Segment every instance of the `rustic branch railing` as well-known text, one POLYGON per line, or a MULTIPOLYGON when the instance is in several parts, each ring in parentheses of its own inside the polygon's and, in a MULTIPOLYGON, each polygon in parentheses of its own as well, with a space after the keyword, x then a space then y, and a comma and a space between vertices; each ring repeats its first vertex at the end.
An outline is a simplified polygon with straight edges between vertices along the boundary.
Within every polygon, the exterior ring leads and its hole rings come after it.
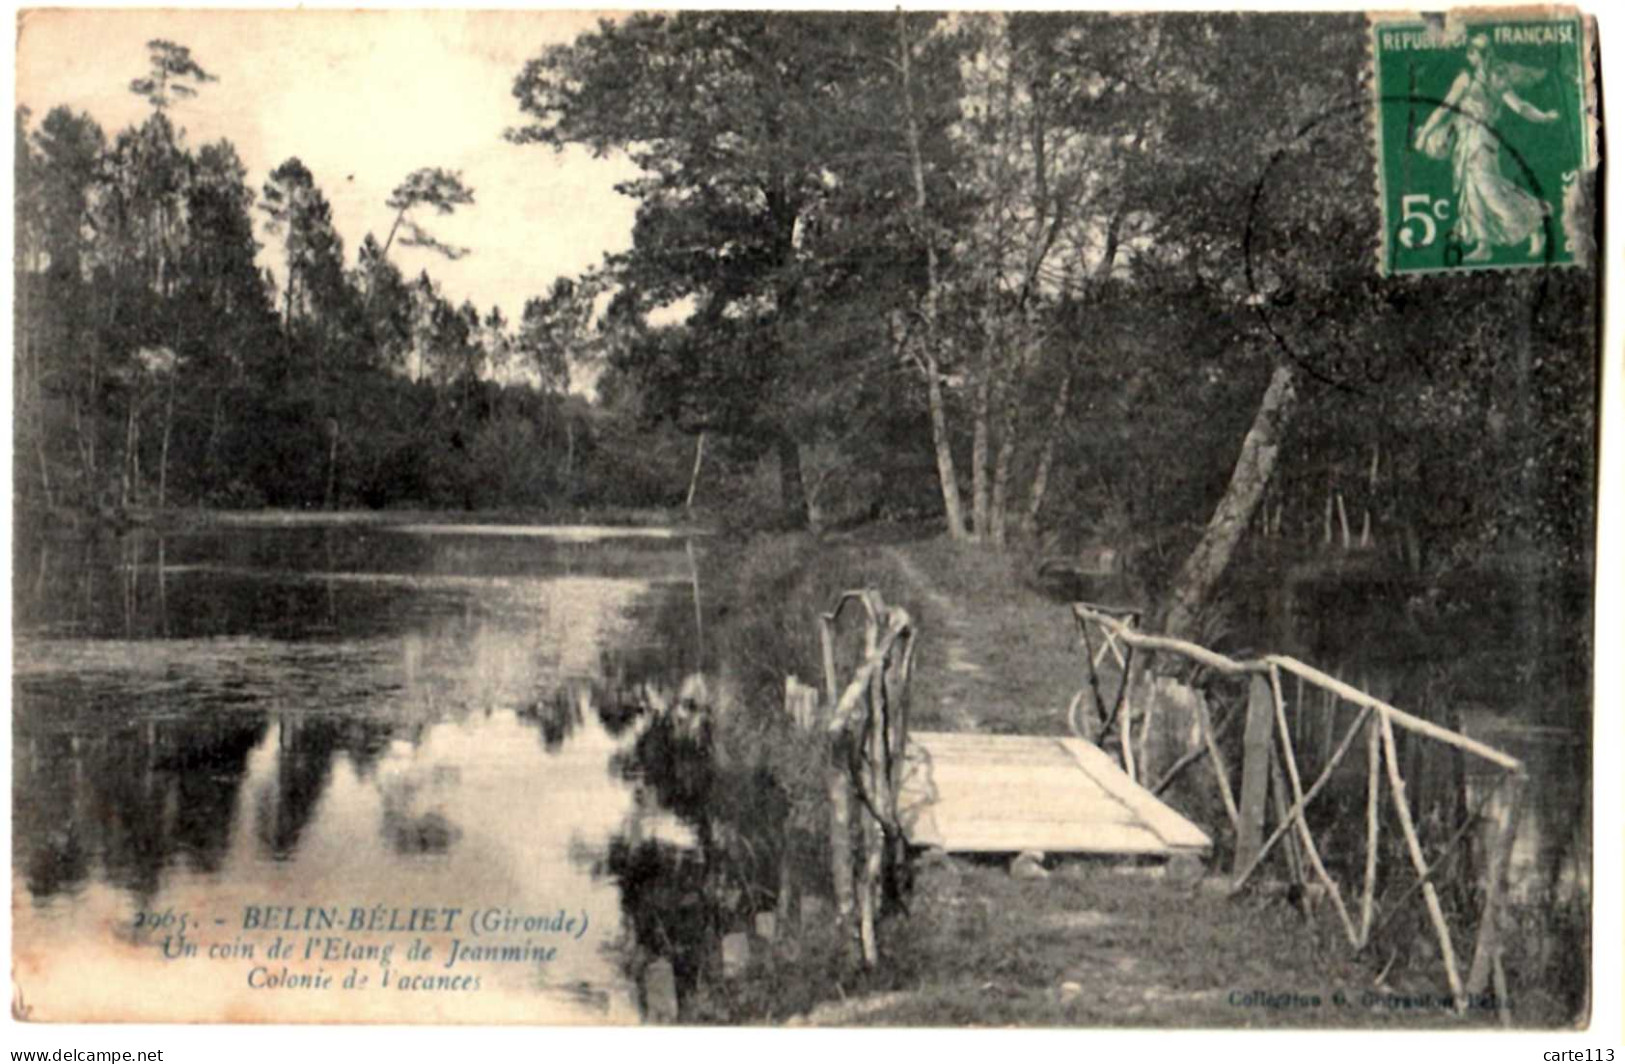
MULTIPOLYGON (((1197 698, 1195 719, 1202 746, 1179 760, 1155 789, 1160 791, 1185 764, 1208 757, 1236 837, 1231 891, 1240 891, 1281 840, 1291 834, 1305 864, 1330 899, 1352 947, 1362 950, 1370 941, 1376 905, 1383 777, 1387 780, 1406 851, 1417 877, 1457 1011, 1465 1010, 1468 995, 1484 992, 1493 977, 1502 1022, 1509 1022, 1500 944, 1503 903, 1526 774, 1522 761, 1474 739, 1410 714, 1293 658, 1276 655, 1241 662, 1186 641, 1138 632, 1139 611, 1077 603, 1071 608, 1088 668, 1088 684, 1103 719, 1102 739, 1116 724, 1125 770, 1135 775, 1131 706, 1134 652, 1174 654, 1225 675, 1250 678, 1239 801, 1231 792, 1229 776, 1204 700, 1197 698), (1472 958, 1464 981, 1434 881, 1410 807, 1395 738, 1396 727, 1478 758, 1502 772, 1495 786, 1507 788, 1507 799, 1497 816, 1472 958), (1367 742, 1365 849, 1357 918, 1326 867, 1305 814, 1364 731, 1367 742), (1353 706, 1353 719, 1316 777, 1306 788, 1301 774, 1281 682, 1282 673, 1291 673, 1301 686, 1312 686, 1330 694, 1332 706, 1353 706), (1106 712, 1099 673, 1108 650, 1116 656, 1119 686, 1113 710, 1106 712), (1273 774, 1277 798, 1275 827, 1264 837, 1266 800, 1273 774), (1287 808, 1277 756, 1284 765, 1292 803, 1287 808)), ((1144 763, 1155 699, 1145 699, 1138 764, 1144 763)), ((1470 828, 1478 815, 1475 811, 1446 851, 1470 828)), ((1289 862, 1297 869, 1296 856, 1288 850, 1289 862)))
MULTIPOLYGON (((1131 712, 1128 700, 1136 644, 1128 641, 1119 642, 1114 629, 1100 628, 1100 645, 1097 650, 1088 626, 1079 620, 1079 630, 1089 667, 1089 687, 1075 698, 1069 710, 1069 722, 1079 736, 1094 741, 1104 738, 1116 724, 1120 740, 1119 753, 1126 771, 1132 779, 1137 777, 1130 722, 1131 712), (1109 652, 1118 664, 1118 684, 1109 709, 1099 683, 1099 668, 1109 652), (1098 736, 1087 735, 1076 719, 1080 703, 1086 695, 1090 696, 1101 719, 1101 730, 1098 736)), ((1133 630, 1139 622, 1140 612, 1135 609, 1091 605, 1087 608, 1101 616, 1113 618, 1121 630, 1133 630)))
POLYGON ((850 919, 855 903, 858 917, 858 936, 865 965, 872 966, 878 961, 876 926, 888 861, 901 861, 903 844, 897 800, 908 730, 908 694, 916 637, 909 613, 899 607, 888 608, 878 590, 864 589, 842 593, 830 611, 819 617, 824 687, 821 727, 830 740, 831 759, 829 773, 831 866, 837 911, 843 921, 850 919), (864 657, 843 687, 839 683, 836 656, 837 625, 845 608, 854 602, 862 606, 865 617, 864 657), (859 802, 861 846, 858 867, 853 869, 851 811, 854 794, 859 802))

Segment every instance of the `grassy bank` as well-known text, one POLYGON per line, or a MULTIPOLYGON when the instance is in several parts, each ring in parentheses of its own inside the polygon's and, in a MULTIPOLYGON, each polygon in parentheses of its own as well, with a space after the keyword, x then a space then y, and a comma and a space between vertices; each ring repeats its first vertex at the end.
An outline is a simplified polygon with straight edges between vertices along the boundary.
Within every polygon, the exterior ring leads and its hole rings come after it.
POLYGON ((668 529, 674 534, 701 534, 713 532, 715 523, 702 514, 692 514, 680 508, 642 508, 607 506, 530 509, 459 510, 455 509, 353 509, 337 510, 272 508, 239 510, 196 507, 144 508, 102 512, 67 509, 19 509, 15 514, 17 524, 32 527, 68 527, 84 531, 123 532, 140 527, 169 533, 212 528, 275 528, 317 526, 393 526, 419 524, 557 527, 576 526, 617 529, 668 529))

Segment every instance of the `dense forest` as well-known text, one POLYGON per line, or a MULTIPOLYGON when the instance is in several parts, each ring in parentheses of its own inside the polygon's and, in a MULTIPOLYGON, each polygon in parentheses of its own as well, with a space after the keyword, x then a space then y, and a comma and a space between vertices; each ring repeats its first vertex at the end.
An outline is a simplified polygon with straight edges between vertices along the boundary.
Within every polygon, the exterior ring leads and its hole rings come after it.
MULTIPOLYGON (((512 150, 625 153, 641 173, 618 189, 638 204, 632 246, 585 274, 546 283, 516 323, 447 296, 427 272, 408 278, 389 258, 402 245, 462 256, 432 233, 436 216, 477 207, 461 176, 429 165, 404 176, 388 202, 393 228, 346 251, 319 181, 296 157, 251 178, 230 142, 190 145, 183 130, 186 102, 220 76, 180 43, 151 42, 152 68, 129 86, 152 104, 142 124, 112 133, 66 108, 16 115, 15 471, 19 508, 111 514, 189 506, 531 508, 694 505, 720 522, 836 527, 877 520, 931 522, 955 539, 1054 554, 1107 545, 1162 601, 1169 631, 1195 630, 1214 588, 1237 559, 1355 555, 1433 582, 1501 560, 1590 584, 1598 273, 1590 268, 1381 276, 1366 25, 1362 17, 681 13, 627 16, 539 54, 515 74, 512 150)), ((1553 621, 1577 623, 1586 607, 1570 596, 1553 621)))
POLYGON ((349 259, 317 178, 298 158, 288 158, 255 188, 231 142, 190 145, 181 126, 187 100, 216 80, 182 44, 153 41, 151 72, 130 87, 151 102, 150 118, 110 136, 88 115, 57 107, 39 120, 23 109, 16 116, 15 482, 20 506, 112 515, 165 507, 535 507, 588 501, 639 505, 668 498, 667 476, 650 458, 649 431, 568 390, 571 363, 591 360, 594 340, 584 329, 591 298, 563 278, 526 303, 519 322, 447 297, 427 270, 409 278, 389 259, 392 247, 413 246, 455 259, 472 251, 437 241, 428 219, 474 205, 474 192, 454 173, 430 166, 405 175, 387 202, 394 224, 381 240, 369 233, 349 259))

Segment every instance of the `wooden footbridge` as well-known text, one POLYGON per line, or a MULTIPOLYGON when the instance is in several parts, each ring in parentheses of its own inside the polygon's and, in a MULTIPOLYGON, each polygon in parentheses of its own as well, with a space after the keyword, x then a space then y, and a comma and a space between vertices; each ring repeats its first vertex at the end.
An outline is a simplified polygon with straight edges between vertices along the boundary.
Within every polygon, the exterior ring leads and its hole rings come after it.
POLYGON ((1081 739, 918 732, 910 734, 898 794, 900 827, 909 844, 957 853, 1004 853, 1028 851, 1112 855, 1207 854, 1212 840, 1200 829, 1133 780, 1098 747, 1081 739))
MULTIPOLYGON (((803 726, 823 729, 832 741, 829 785, 832 870, 838 911, 856 914, 864 960, 876 963, 876 915, 902 878, 894 874, 919 847, 966 853, 1208 855, 1212 838, 1157 796, 1188 766, 1206 760, 1232 832, 1230 890, 1242 891, 1274 853, 1276 869, 1330 903, 1353 949, 1364 950, 1374 934, 1420 894, 1457 1009, 1492 984, 1499 1004, 1508 998, 1499 948, 1506 882, 1525 777, 1523 763, 1503 752, 1404 711, 1287 656, 1239 662, 1197 645, 1138 631, 1139 611, 1073 604, 1086 685, 1067 714, 1074 738, 909 732, 908 693, 916 636, 910 617, 871 589, 844 593, 821 619, 824 694, 789 680, 786 707, 803 726), (1215 725, 1202 698, 1196 698, 1188 747, 1149 788, 1140 781, 1158 704, 1136 684, 1135 653, 1168 655, 1245 684, 1246 703, 1215 725), (1480 802, 1447 831, 1424 839, 1404 776, 1398 733, 1410 743, 1435 742, 1500 771, 1480 802), (1306 812, 1335 776, 1366 790, 1364 822, 1351 827, 1364 862, 1341 862, 1334 877, 1306 812), (865 614, 862 657, 843 686, 837 679, 837 628, 842 612, 856 602, 865 614), (1288 712, 1301 716, 1318 693, 1326 740, 1319 753, 1300 748, 1288 712), (1469 877, 1471 902, 1446 914, 1438 887, 1445 874, 1469 877), (1240 780, 1232 773, 1220 738, 1235 719, 1243 720, 1240 780), (1475 944, 1464 979, 1452 937, 1471 928, 1475 944), (1073 715, 1086 696, 1098 712, 1097 728, 1081 729, 1073 715), (1457 858, 1477 839, 1484 867, 1457 858), (1366 749, 1364 772, 1347 756, 1358 744, 1366 749), (1282 677, 1296 681, 1295 700, 1288 703, 1282 677)), ((1344 828, 1339 845, 1350 847, 1347 817, 1317 829, 1344 828)))

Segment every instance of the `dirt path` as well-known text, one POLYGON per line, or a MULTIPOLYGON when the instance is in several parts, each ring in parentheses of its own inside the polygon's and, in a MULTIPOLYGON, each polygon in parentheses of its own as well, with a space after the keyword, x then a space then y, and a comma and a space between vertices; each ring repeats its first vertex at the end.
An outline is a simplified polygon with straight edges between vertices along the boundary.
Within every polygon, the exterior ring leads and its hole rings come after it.
POLYGON ((939 630, 925 636, 941 641, 944 674, 935 686, 935 708, 939 716, 955 730, 968 732, 980 730, 978 716, 971 708, 983 692, 985 667, 975 659, 969 645, 972 623, 965 609, 936 585, 928 575, 899 548, 886 546, 884 553, 927 607, 927 618, 922 618, 922 633, 928 617, 939 630))
POLYGON ((941 541, 888 546, 881 553, 902 588, 902 600, 915 612, 922 640, 914 675, 914 719, 926 730, 978 731, 993 734, 1066 735, 1066 709, 1082 682, 1081 666, 1066 609, 1019 581, 1010 557, 941 541))

